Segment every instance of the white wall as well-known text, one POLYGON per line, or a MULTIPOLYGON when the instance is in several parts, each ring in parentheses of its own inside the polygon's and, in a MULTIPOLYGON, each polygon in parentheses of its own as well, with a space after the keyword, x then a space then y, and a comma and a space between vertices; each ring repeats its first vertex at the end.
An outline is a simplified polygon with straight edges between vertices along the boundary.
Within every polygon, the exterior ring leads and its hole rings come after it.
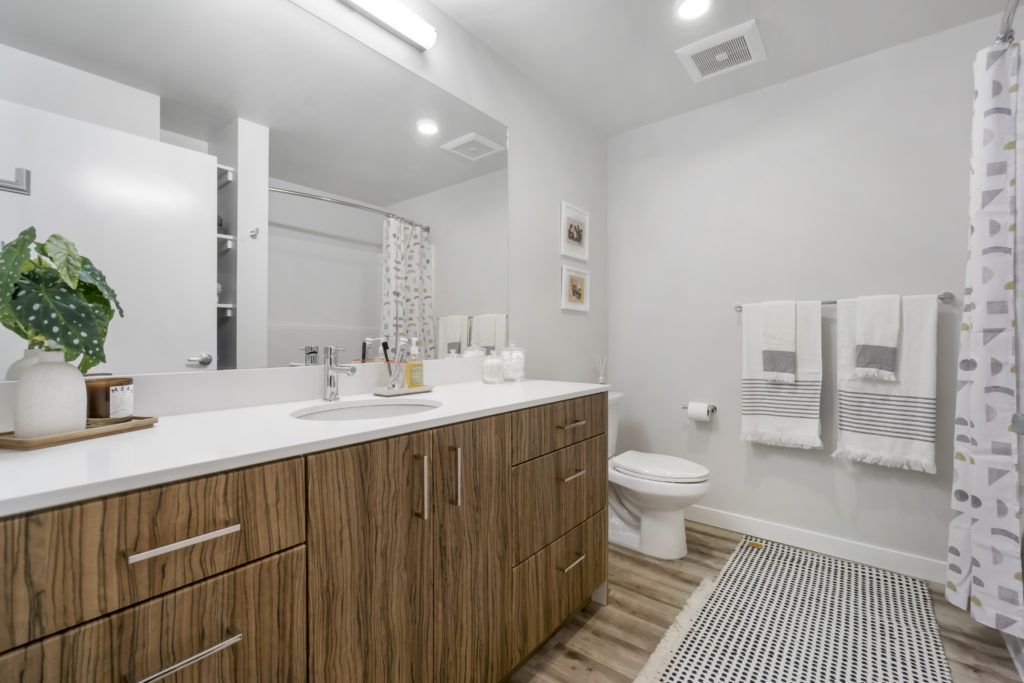
MULTIPOLYGON (((0 98, 35 108, 153 139, 160 138, 160 100, 159 96, 47 59, 0 44, 0 98)), ((8 177, 4 170, 0 168, 0 177, 8 177)))
MULTIPOLYGON (((618 449, 640 449, 682 456, 710 467, 713 490, 691 516, 723 525, 752 527, 825 549, 941 579, 943 573, 950 494, 953 396, 958 311, 944 306, 940 318, 938 474, 934 476, 834 461, 828 457, 835 443, 834 381, 826 380, 823 411, 825 452, 778 449, 740 443, 740 317, 733 309, 734 303, 782 298, 830 298, 885 293, 961 292, 964 274, 973 56, 992 40, 993 19, 986 19, 613 137, 609 143, 610 379, 627 396, 618 449), (699 426, 685 421, 680 407, 685 400, 710 400, 721 408, 714 423, 699 426), (823 535, 810 537, 787 526, 823 535)), ((834 376, 834 308, 825 320, 826 376, 834 376)))
MULTIPOLYGON (((383 217, 363 211, 319 201, 277 193, 270 193, 268 336, 269 354, 268 365, 277 366, 303 361, 301 347, 307 345, 332 345, 347 348, 346 358, 358 358, 365 337, 378 337, 380 328, 380 300, 383 217)), ((270 179, 273 186, 343 199, 348 198, 276 179, 270 179)))
POLYGON ((390 206, 387 210, 431 226, 430 240, 434 248, 434 310, 436 315, 469 315, 508 312, 508 173, 504 170, 492 173, 390 206))
POLYGON ((350 11, 346 31, 365 44, 509 126, 509 322, 517 343, 528 349, 528 376, 561 380, 596 381, 593 354, 606 352, 608 328, 606 281, 606 138, 561 108, 506 61, 427 0, 405 0, 406 5, 437 27, 439 36, 436 46, 423 54, 350 11), (564 312, 559 307, 560 279, 559 233, 560 203, 563 199, 590 212, 593 239, 588 267, 592 274, 592 300, 590 313, 564 312))

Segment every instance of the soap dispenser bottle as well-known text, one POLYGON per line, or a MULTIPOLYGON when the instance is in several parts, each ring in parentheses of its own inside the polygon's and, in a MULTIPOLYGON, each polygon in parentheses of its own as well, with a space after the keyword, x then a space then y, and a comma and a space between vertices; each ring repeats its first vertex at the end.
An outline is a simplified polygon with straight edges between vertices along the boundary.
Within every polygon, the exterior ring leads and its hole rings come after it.
POLYGON ((420 353, 417 337, 410 340, 411 347, 409 360, 406 364, 405 371, 407 388, 417 388, 423 386, 423 364, 420 358, 420 353))

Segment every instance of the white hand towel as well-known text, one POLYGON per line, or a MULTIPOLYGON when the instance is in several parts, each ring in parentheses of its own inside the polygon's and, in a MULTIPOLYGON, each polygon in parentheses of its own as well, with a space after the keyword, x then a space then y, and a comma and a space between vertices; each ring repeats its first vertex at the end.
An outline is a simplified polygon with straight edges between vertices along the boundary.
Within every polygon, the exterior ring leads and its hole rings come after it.
POLYGON ((461 315, 439 317, 438 326, 438 348, 442 357, 452 350, 460 354, 468 344, 468 316, 461 315))
POLYGON ((897 361, 901 314, 901 295, 883 295, 879 296, 860 297, 856 298, 856 351, 854 375, 861 378, 892 382, 897 382, 897 361))
POLYGON ((795 309, 796 357, 795 380, 791 385, 766 380, 762 364, 762 338, 763 304, 743 305, 743 342, 741 439, 770 445, 808 449, 822 448, 820 410, 822 370, 821 305, 819 301, 797 302, 795 309))
POLYGON ((472 344, 483 348, 491 347, 498 353, 506 347, 506 314, 486 314, 484 315, 474 315, 472 319, 472 344))
POLYGON ((796 302, 791 300, 761 303, 761 347, 763 378, 769 382, 791 384, 796 382, 796 302))
POLYGON ((859 378, 855 375, 857 301, 850 299, 838 302, 837 351, 839 427, 837 449, 833 457, 935 474, 936 378, 937 352, 937 298, 933 295, 902 297, 901 312, 902 320, 897 359, 899 374, 895 382, 881 382, 859 378))

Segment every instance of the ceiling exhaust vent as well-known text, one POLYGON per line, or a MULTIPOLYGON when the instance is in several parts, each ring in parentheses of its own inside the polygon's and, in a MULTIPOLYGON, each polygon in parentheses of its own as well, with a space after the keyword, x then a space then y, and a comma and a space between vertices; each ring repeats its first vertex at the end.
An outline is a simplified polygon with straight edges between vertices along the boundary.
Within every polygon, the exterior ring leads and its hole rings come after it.
POLYGON ((505 150, 503 146, 477 133, 470 133, 443 144, 441 148, 471 161, 475 161, 505 150))
POLYGON ((676 54, 696 83, 743 67, 767 59, 755 19, 743 24, 726 30, 676 50, 676 54))

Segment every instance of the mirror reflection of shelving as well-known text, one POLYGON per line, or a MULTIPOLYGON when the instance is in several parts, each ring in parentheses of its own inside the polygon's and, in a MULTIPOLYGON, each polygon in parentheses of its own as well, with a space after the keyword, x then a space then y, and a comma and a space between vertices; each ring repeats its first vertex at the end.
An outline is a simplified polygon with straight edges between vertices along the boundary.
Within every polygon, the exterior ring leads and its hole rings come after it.
POLYGON ((217 251, 217 369, 233 369, 237 366, 236 355, 236 345, 237 331, 235 308, 237 285, 237 193, 235 189, 235 170, 229 166, 218 164, 217 178, 218 190, 218 213, 216 237, 217 251))

